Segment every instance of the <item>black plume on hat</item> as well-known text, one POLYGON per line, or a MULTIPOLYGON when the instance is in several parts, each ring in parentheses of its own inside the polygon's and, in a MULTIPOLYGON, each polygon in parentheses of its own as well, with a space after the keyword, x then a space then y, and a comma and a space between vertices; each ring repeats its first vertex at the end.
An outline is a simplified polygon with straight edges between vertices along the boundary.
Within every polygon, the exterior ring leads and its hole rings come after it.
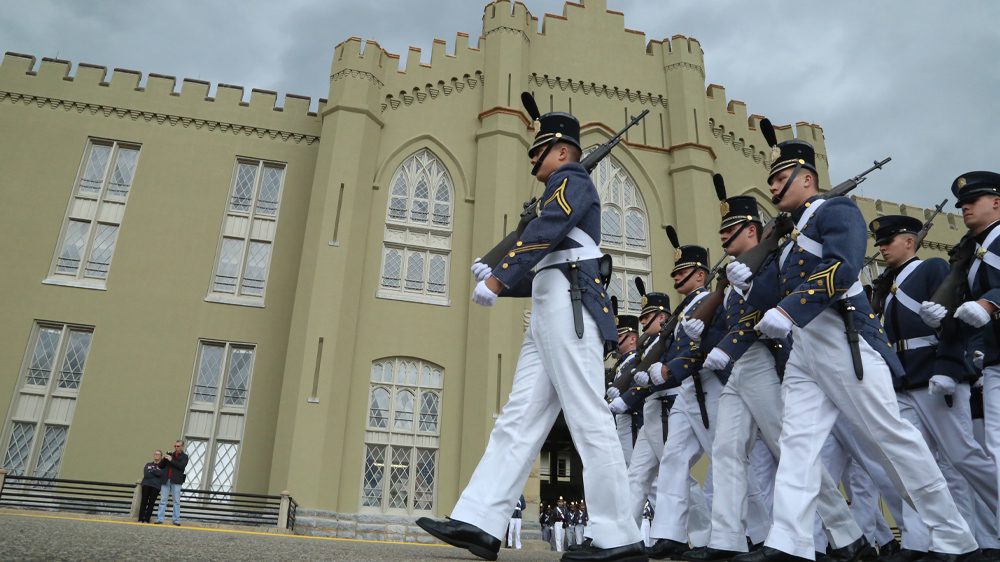
POLYGON ((774 147, 778 145, 776 134, 773 126, 769 119, 765 118, 760 121, 760 129, 769 147, 774 147))
POLYGON ((642 278, 637 276, 634 280, 634 283, 640 296, 646 296, 646 290, 644 282, 642 278))
POLYGON ((522 104, 533 121, 538 119, 541 115, 536 102, 533 96, 530 92, 522 92, 521 97, 522 104))
POLYGON ((720 174, 713 174, 713 181, 715 188, 717 196, 720 202, 726 200, 727 194, 723 176, 720 174))
POLYGON ((676 249, 680 248, 680 244, 678 236, 675 229, 672 225, 667 225, 665 228, 668 238, 672 246, 676 249))

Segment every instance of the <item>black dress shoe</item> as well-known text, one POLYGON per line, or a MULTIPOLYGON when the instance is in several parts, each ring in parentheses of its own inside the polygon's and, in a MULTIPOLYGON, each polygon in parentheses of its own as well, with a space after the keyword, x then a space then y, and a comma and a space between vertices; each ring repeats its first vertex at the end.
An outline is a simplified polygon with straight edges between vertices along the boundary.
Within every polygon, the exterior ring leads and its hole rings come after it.
POLYGON ((576 551, 581 550, 593 544, 591 538, 585 538, 583 542, 584 543, 571 545, 566 548, 567 551, 576 551))
POLYGON ((930 551, 922 558, 918 559, 918 562, 969 562, 978 561, 982 554, 980 550, 976 548, 976 550, 960 554, 947 554, 930 551))
POLYGON ((892 555, 900 551, 901 545, 899 541, 894 538, 890 541, 884 545, 880 545, 878 549, 879 559, 882 559, 892 555))
POLYGON ((579 549, 567 552, 560 558, 561 562, 649 562, 642 542, 611 548, 597 548, 592 543, 581 545, 579 549))
POLYGON ((879 562, 914 562, 928 555, 926 552, 901 548, 893 553, 879 558, 879 562))
POLYGON ((981 555, 978 560, 981 562, 995 562, 1000 561, 1000 549, 990 548, 982 548, 981 551, 981 555))
POLYGON ((736 556, 742 554, 742 552, 718 549, 706 546, 697 548, 684 553, 682 559, 691 562, 706 562, 727 561, 736 556))
POLYGON ((690 550, 689 544, 669 539, 658 539, 654 545, 646 549, 646 551, 650 558, 657 559, 680 559, 682 555, 690 550))
POLYGON ((416 519, 416 524, 436 538, 450 545, 469 550, 472 554, 487 560, 496 560, 500 547, 500 540, 488 534, 476 526, 456 520, 437 521, 426 517, 416 519))
POLYGON ((792 555, 771 547, 765 546, 758 550, 741 554, 731 559, 734 562, 812 562, 805 558, 792 555))
POLYGON ((832 549, 829 555, 829 562, 858 562, 867 549, 870 548, 870 544, 865 536, 863 535, 855 541, 843 547, 832 549))

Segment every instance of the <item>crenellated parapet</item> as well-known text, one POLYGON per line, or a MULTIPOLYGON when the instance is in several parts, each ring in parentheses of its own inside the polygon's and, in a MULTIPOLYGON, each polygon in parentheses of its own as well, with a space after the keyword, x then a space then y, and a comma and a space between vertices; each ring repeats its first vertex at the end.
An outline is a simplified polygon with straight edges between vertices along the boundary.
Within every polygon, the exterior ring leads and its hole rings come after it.
MULTIPOLYGON (((77 112, 194 128, 200 130, 267 137, 278 140, 312 144, 318 141, 319 120, 316 112, 310 111, 311 98, 287 93, 279 103, 277 92, 254 88, 247 97, 243 87, 224 84, 218 85, 214 96, 210 96, 211 83, 185 78, 179 84, 174 76, 150 73, 144 77, 140 71, 117 68, 109 71, 106 67, 87 63, 79 63, 74 74, 70 61, 43 57, 39 63, 34 56, 8 52, 0 65, 0 103, 23 104, 52 109, 73 110, 77 112)), ((320 100, 320 111, 326 101, 320 100)))
POLYGON ((682 71, 695 72, 705 79, 704 53, 699 41, 695 38, 677 34, 673 36, 669 41, 665 40, 659 44, 663 54, 663 66, 668 73, 682 71))

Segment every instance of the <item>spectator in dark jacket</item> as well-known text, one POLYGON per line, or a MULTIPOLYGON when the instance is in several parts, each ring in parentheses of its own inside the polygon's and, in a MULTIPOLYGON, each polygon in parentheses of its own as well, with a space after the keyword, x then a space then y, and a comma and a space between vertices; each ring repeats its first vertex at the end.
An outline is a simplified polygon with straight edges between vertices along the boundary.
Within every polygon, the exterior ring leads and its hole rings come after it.
POLYGON ((186 478, 184 470, 188 462, 188 455, 183 452, 184 442, 179 440, 175 442, 173 454, 165 454, 160 463, 160 467, 163 471, 164 480, 161 489, 161 498, 157 516, 156 524, 162 524, 165 516, 166 504, 168 496, 173 496, 172 521, 174 525, 180 525, 180 502, 181 486, 186 478))
POLYGON ((138 522, 150 523, 152 512, 163 483, 163 470, 159 467, 163 456, 161 450, 156 450, 153 454, 153 460, 145 464, 143 470, 143 477, 141 483, 141 500, 139 509, 138 522))

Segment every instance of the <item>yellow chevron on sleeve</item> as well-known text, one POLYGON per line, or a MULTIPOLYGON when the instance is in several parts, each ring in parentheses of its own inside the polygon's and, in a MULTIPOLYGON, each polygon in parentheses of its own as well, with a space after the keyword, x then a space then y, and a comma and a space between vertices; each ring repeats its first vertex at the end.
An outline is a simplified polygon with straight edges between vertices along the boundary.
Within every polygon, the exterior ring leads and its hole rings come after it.
POLYGON ((762 317, 762 313, 760 311, 756 311, 741 318, 740 318, 739 322, 741 325, 746 322, 752 322, 754 326, 759 322, 762 317))
POLYGON ((531 244, 512 249, 510 253, 515 254, 528 251, 537 250, 541 250, 549 247, 549 244, 531 244))
POLYGON ((573 211, 565 197, 565 189, 568 182, 568 177, 563 180, 563 182, 543 204, 543 207, 547 205, 554 200, 556 201, 566 215, 570 215, 573 211))
POLYGON ((807 278, 807 282, 811 282, 820 280, 824 281, 825 288, 828 297, 833 297, 836 292, 834 284, 834 279, 835 273, 841 264, 839 261, 822 271, 818 272, 807 278))

